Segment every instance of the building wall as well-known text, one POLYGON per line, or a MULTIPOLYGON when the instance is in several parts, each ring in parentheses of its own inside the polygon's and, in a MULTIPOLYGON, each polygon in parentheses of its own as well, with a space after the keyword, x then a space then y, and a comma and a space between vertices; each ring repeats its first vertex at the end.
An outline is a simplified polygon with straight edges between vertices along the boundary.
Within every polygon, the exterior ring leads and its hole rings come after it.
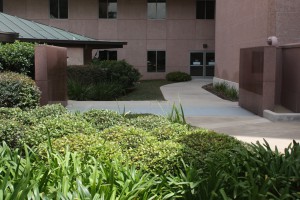
POLYGON ((266 41, 269 36, 274 36, 278 37, 279 45, 283 45, 289 43, 293 43, 300 42, 300 28, 299 24, 300 18, 300 0, 237 0, 217 0, 216 9, 216 35, 215 39, 216 43, 216 66, 215 75, 218 80, 226 80, 239 83, 239 69, 240 49, 244 48, 267 45, 266 41))
POLYGON ((49 19, 49 9, 48 0, 26 0, 22 1, 16 0, 4 0, 4 12, 36 21, 49 25, 94 38, 102 40, 108 40, 125 41, 129 43, 122 49, 118 49, 118 59, 124 59, 137 68, 143 75, 143 79, 149 79, 164 78, 166 73, 177 70, 184 71, 189 73, 190 69, 190 52, 199 51, 214 51, 215 47, 215 20, 196 20, 196 0, 167 0, 167 16, 165 20, 147 20, 147 0, 118 0, 118 15, 117 19, 98 19, 98 0, 69 0, 69 19, 49 19), (160 73, 147 72, 147 50, 166 50, 166 72, 160 73), (203 44, 208 44, 208 48, 203 50, 203 44))
POLYGON ((216 65, 215 76, 218 78, 227 80, 239 83, 239 59, 240 49, 248 47, 262 46, 266 44, 266 40, 269 35, 274 35, 274 31, 273 28, 274 24, 272 20, 268 19, 272 17, 273 4, 273 0, 238 0, 240 1, 232 0, 217 0, 216 11, 216 65))

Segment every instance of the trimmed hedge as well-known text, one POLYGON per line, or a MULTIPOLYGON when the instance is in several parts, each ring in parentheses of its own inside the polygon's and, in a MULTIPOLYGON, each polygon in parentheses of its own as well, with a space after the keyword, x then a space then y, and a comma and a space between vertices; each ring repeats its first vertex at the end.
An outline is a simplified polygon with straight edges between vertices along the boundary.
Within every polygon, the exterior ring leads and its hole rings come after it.
POLYGON ((189 81, 191 80, 191 76, 188 74, 184 72, 176 71, 178 72, 171 72, 166 75, 166 79, 169 81, 176 82, 182 82, 189 81))
POLYGON ((41 93, 37 86, 36 86, 34 81, 28 77, 24 75, 12 72, 2 72, 4 73, 0 73, 0 107, 18 107, 22 109, 33 108, 39 105, 39 102, 41 93))
POLYGON ((29 76, 34 79, 34 45, 36 44, 31 43, 15 41, 14 43, 0 44, 0 71, 12 71, 17 73, 21 73, 29 76))

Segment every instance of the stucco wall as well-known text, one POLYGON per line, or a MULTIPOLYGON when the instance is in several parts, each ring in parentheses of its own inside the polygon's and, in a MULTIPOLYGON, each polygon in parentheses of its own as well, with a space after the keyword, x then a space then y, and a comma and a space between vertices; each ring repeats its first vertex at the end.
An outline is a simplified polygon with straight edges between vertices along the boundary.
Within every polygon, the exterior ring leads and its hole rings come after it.
POLYGON ((232 0, 217 0, 216 9, 216 65, 215 76, 219 78, 235 82, 239 82, 239 54, 241 48, 260 46, 266 45, 267 36, 275 34, 273 29, 274 25, 272 20, 268 20, 272 17, 272 11, 274 7, 273 0, 238 0, 240 1, 232 0))
POLYGON ((215 20, 196 20, 196 0, 167 0, 167 19, 163 20, 147 20, 147 0, 118 0, 118 19, 98 19, 98 0, 81 0, 75 0, 69 1, 69 19, 49 19, 48 0, 26 0, 22 1, 16 0, 4 0, 4 12, 34 20, 46 24, 102 40, 116 40, 129 42, 123 49, 118 50, 118 58, 126 60, 140 70, 144 79, 164 78, 167 72, 179 70, 190 73, 190 52, 197 51, 203 51, 203 44, 208 44, 208 48, 204 50, 210 51, 215 49, 215 20), (166 50, 166 73, 153 73, 147 73, 147 50, 166 50))
POLYGON ((216 67, 215 76, 219 78, 239 83, 239 52, 241 48, 245 48, 259 46, 265 46, 267 37, 272 36, 277 36, 279 41, 279 45, 283 45, 289 43, 293 43, 300 42, 300 27, 299 23, 300 19, 300 0, 237 0, 217 0, 216 13, 216 67))

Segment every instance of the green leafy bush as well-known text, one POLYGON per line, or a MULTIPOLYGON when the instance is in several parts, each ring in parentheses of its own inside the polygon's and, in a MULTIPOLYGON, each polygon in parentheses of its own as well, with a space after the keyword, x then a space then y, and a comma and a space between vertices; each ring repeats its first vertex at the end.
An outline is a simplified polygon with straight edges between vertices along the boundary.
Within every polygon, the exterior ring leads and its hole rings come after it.
POLYGON ((187 125, 170 122, 166 118, 150 115, 132 115, 124 116, 112 111, 92 111, 83 114, 77 113, 68 113, 61 105, 54 105, 28 110, 0 108, 0 142, 7 141, 12 148, 19 147, 21 151, 9 149, 6 144, 0 145, 0 188, 3 188, 3 198, 24 199, 64 199, 69 198, 92 199, 98 199, 100 194, 105 199, 115 199, 119 197, 123 199, 258 199, 300 199, 300 144, 295 142, 288 147, 284 152, 272 151, 268 144, 255 144, 246 146, 232 137, 215 133, 204 129, 192 128, 187 125), (39 148, 22 149, 23 143, 39 148))
POLYGON ((70 99, 77 100, 114 100, 119 97, 125 94, 126 89, 134 86, 135 82, 137 82, 141 76, 139 72, 130 65, 124 61, 98 61, 86 66, 69 66, 67 70, 68 74, 68 95, 70 99))
POLYGON ((184 145, 183 158, 186 163, 192 163, 197 168, 201 168, 204 160, 210 153, 215 152, 220 152, 233 149, 237 147, 242 146, 242 143, 236 139, 230 136, 216 133, 215 132, 203 129, 195 129, 189 134, 185 135, 177 140, 180 143, 184 145))
POLYGON ((191 76, 188 74, 184 72, 177 71, 175 72, 171 72, 166 75, 166 79, 169 81, 176 82, 182 82, 189 81, 191 80, 191 76))
POLYGON ((129 124, 135 127, 142 129, 146 131, 151 131, 156 128, 161 128, 169 125, 172 123, 166 118, 161 116, 153 115, 139 115, 141 116, 133 117, 129 117, 129 124))
POLYGON ((114 111, 106 110, 90 110, 90 111, 83 113, 83 117, 86 121, 90 123, 96 128, 99 130, 103 130, 110 127, 119 125, 123 125, 127 123, 127 120, 121 115, 114 111))
POLYGON ((106 71, 96 66, 90 65, 85 65, 83 66, 69 66, 67 67, 67 71, 68 81, 73 81, 77 83, 83 84, 84 83, 85 85, 96 84, 99 82, 103 81, 107 81, 108 78, 107 73, 106 71))
POLYGON ((40 94, 39 90, 35 84, 35 82, 28 77, 24 75, 12 72, 2 72, 4 73, 0 73, 0 107, 18 107, 22 109, 35 107, 39 105, 40 94))
POLYGON ((21 141, 24 136, 24 131, 25 127, 19 122, 8 118, 9 119, 0 119, 0 140, 1 142, 5 141, 7 144, 8 145, 13 148, 18 148, 22 146, 22 145, 21 141))
POLYGON ((56 116, 46 117, 42 119, 29 129, 26 130, 24 134, 24 139, 23 137, 22 142, 30 146, 36 146, 45 141, 49 138, 57 138, 72 134, 80 134, 78 133, 89 135, 94 135, 97 131, 92 125, 83 119, 80 115, 76 115, 69 113, 56 116))
POLYGON ((121 96, 125 94, 125 91, 122 84, 118 82, 103 82, 99 83, 90 85, 90 89, 88 93, 88 99, 91 100, 106 101, 111 100, 115 100, 120 96, 121 96))
POLYGON ((24 74, 29 76, 34 79, 34 44, 30 43, 24 42, 15 41, 14 43, 0 44, 0 71, 11 71, 24 74))
POLYGON ((114 82, 118 82, 122 84, 123 84, 124 88, 128 88, 134 86, 134 83, 138 81, 141 77, 141 75, 138 70, 133 67, 133 66, 129 64, 124 60, 118 61, 110 60, 102 61, 94 60, 92 64, 92 66, 99 68, 105 71, 107 76, 107 81, 114 82))

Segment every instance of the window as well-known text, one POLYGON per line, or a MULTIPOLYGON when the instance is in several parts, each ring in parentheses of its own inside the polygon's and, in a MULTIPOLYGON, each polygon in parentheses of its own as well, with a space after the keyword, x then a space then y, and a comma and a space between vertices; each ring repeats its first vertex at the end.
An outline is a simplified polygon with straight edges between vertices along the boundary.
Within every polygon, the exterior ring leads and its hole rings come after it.
POLYGON ((117 0, 99 0, 99 18, 117 18, 117 0))
POLYGON ((148 51, 147 56, 147 71, 150 72, 165 72, 165 62, 166 64, 165 57, 165 51, 148 51))
POLYGON ((148 19, 165 19, 166 17, 166 0, 148 0, 148 19))
POLYGON ((214 19, 215 17, 215 0, 197 0, 196 11, 196 18, 199 19, 214 19))
POLYGON ((112 51, 102 50, 98 52, 98 59, 101 60, 117 60, 117 51, 112 51))
POLYGON ((3 0, 0 0, 0 12, 3 12, 3 0))
POLYGON ((67 19, 68 17, 68 0, 50 0, 50 16, 51 18, 60 19, 67 19))

